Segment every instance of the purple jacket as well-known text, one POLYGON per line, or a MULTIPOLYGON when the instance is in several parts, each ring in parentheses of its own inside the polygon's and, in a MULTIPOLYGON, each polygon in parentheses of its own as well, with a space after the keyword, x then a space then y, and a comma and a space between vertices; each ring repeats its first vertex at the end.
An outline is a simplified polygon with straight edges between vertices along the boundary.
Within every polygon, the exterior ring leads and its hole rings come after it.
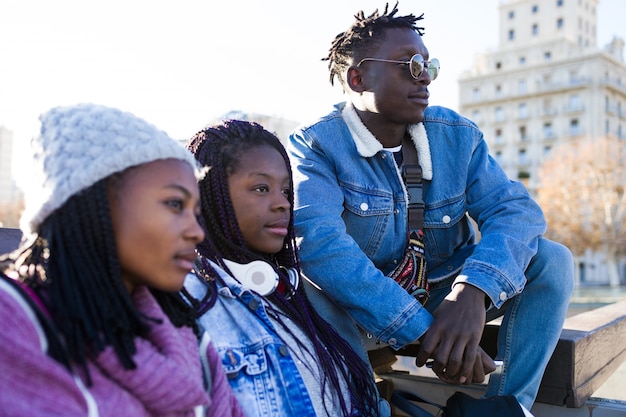
POLYGON ((137 351, 133 358, 138 367, 132 371, 124 369, 110 346, 95 359, 87 363, 93 385, 87 388, 79 366, 75 370, 75 375, 70 374, 65 367, 48 356, 42 348, 42 340, 38 332, 38 322, 31 317, 32 311, 19 296, 7 289, 7 282, 0 282, 0 311, 0 413, 4 416, 168 416, 194 416, 196 411, 203 410, 207 415, 240 416, 241 412, 229 389, 221 366, 214 366, 216 354, 211 344, 206 351, 212 373, 211 400, 204 389, 197 340, 191 329, 177 329, 171 324, 146 288, 138 288, 132 296, 137 308, 148 316, 162 319, 162 324, 153 324, 148 335, 135 340, 137 351))

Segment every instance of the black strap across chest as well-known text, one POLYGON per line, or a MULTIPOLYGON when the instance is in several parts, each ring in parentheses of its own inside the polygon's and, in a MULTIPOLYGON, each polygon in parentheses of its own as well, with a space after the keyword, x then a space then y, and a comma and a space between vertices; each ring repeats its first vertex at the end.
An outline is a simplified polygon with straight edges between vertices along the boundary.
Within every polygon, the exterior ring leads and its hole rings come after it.
POLYGON ((418 160, 417 151, 411 138, 404 137, 402 145, 402 156, 403 162, 400 168, 402 176, 408 195, 408 217, 407 228, 409 232, 413 230, 423 230, 425 204, 423 198, 422 175, 422 170, 418 160))

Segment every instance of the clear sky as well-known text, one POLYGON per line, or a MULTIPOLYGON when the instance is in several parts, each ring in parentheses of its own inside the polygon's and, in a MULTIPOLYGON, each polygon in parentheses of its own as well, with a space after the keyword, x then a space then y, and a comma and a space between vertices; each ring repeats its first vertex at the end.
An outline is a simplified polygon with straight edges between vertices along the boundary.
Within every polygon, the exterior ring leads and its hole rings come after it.
MULTIPOLYGON (((335 35, 347 29, 357 11, 362 9, 367 14, 385 6, 385 0, 219 0, 0 0, 0 123, 14 132, 17 173, 26 168, 22 162, 30 138, 36 130, 38 115, 54 106, 90 102, 108 105, 132 112, 179 139, 187 139, 211 120, 233 109, 278 116, 298 121, 304 121, 326 113, 332 104, 342 100, 340 88, 329 84, 326 63, 322 61, 335 35)), ((498 43, 498 0, 400 0, 400 14, 424 14, 425 40, 431 56, 439 58, 442 68, 439 78, 431 85, 431 103, 458 109, 458 75, 471 67, 474 55, 495 48, 498 43)), ((616 35, 626 39, 624 23, 626 0, 598 0, 598 40, 602 47, 616 35)))

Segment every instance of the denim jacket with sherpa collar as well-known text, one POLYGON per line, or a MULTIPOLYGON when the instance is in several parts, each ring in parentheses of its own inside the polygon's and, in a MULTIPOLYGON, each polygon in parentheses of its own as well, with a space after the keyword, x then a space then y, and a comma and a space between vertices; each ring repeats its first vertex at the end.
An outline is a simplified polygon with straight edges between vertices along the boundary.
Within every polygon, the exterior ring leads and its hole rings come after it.
MULTIPOLYGON (((295 222, 301 264, 304 274, 350 314, 353 319, 378 339, 398 348, 419 338, 431 324, 432 316, 414 299, 385 275, 393 270, 402 257, 407 243, 407 194, 392 153, 384 149, 361 121, 351 104, 341 103, 329 114, 310 125, 299 128, 291 135, 287 146, 294 174, 295 222)), ((484 291, 496 307, 522 291, 525 281, 524 271, 537 250, 538 237, 544 233, 546 226, 542 211, 529 195, 523 184, 511 180, 489 154, 482 133, 474 123, 449 109, 434 106, 426 108, 424 122, 408 127, 424 172, 425 240, 429 281, 433 283, 459 273, 455 282, 468 282, 484 291), (476 244, 476 234, 467 215, 476 220, 481 232, 480 244, 476 244)))

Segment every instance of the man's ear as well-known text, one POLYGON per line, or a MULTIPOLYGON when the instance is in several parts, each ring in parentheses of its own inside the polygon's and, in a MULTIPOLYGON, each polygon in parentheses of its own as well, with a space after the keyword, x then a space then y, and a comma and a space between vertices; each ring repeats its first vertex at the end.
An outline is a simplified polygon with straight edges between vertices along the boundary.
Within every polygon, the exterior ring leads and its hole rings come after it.
POLYGON ((365 88, 363 80, 361 76, 360 69, 354 66, 348 68, 346 76, 346 83, 349 88, 353 91, 359 93, 365 91, 365 88))

